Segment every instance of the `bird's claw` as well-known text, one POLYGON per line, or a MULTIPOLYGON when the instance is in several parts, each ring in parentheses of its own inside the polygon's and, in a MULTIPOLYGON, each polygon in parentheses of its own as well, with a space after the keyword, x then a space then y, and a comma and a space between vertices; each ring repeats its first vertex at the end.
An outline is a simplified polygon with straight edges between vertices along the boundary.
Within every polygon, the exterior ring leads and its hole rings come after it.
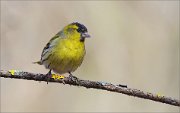
POLYGON ((48 85, 48 82, 52 76, 51 71, 51 69, 46 75, 47 83, 48 85))
POLYGON ((47 85, 49 81, 50 81, 51 77, 51 76, 52 75, 48 75, 46 76, 47 78, 47 85))
POLYGON ((64 79, 62 79, 62 82, 65 86, 65 83, 64 79))
POLYGON ((69 78, 73 81, 74 81, 78 84, 79 84, 79 80, 75 75, 74 77, 71 73, 69 76, 69 78))

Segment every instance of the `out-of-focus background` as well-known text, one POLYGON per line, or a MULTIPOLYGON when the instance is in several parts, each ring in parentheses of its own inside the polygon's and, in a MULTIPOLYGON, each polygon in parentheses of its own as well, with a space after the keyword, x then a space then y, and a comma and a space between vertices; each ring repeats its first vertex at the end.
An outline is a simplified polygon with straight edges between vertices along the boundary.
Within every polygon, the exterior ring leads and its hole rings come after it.
MULTIPOLYGON (((87 28, 92 38, 86 40, 86 48, 87 52, 83 64, 73 74, 78 77, 84 79, 110 82, 116 84, 126 84, 130 87, 179 99, 179 11, 179 1, 131 1, 127 2, 123 1, 62 1, 1 1, 1 61, 0 66, 2 70, 7 70, 14 69, 37 73, 47 73, 48 71, 44 67, 31 63, 39 60, 43 48, 50 39, 52 37, 66 25, 76 21, 84 24, 87 28)), ((98 90, 53 83, 46 84, 46 82, 41 82, 1 78, 1 112, 63 112, 88 112, 86 111, 95 112, 104 111, 111 112, 141 112, 145 111, 150 112, 178 112, 180 108, 144 99, 136 98, 121 94, 98 90)))

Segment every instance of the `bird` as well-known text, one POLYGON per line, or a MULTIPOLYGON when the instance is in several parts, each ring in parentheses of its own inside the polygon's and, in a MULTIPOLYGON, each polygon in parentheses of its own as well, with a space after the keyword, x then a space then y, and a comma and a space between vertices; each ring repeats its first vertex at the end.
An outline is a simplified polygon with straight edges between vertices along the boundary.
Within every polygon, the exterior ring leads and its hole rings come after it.
POLYGON ((73 72, 82 64, 84 57, 86 53, 85 44, 85 39, 90 37, 90 36, 86 27, 82 24, 78 22, 74 22, 72 23, 71 23, 66 26, 53 37, 50 40, 43 49, 40 60, 33 63, 36 63, 40 65, 44 65, 46 69, 49 69, 49 71, 46 75, 49 77, 47 78, 51 78, 51 71, 56 72, 54 73, 62 74, 69 73, 69 77, 76 77, 72 75, 72 71, 73 72))

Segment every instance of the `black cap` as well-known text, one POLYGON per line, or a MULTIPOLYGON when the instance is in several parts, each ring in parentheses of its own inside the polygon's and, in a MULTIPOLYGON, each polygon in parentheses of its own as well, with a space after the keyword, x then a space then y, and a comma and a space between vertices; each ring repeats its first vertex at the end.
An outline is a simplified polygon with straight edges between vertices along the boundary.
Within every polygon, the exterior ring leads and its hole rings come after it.
POLYGON ((77 25, 75 26, 79 26, 78 27, 77 31, 81 33, 83 33, 87 32, 87 29, 84 25, 77 22, 73 22, 72 24, 77 25))

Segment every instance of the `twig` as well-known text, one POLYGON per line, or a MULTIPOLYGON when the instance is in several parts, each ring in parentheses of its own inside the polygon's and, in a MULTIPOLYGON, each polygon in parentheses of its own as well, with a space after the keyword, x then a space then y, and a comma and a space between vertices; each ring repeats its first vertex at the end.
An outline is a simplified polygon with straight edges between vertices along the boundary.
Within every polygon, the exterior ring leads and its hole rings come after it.
MULTIPOLYGON (((147 99, 155 101, 172 105, 176 106, 180 106, 180 101, 176 99, 174 99, 170 97, 162 96, 157 94, 147 93, 149 92, 144 92, 139 90, 126 87, 123 85, 115 85, 110 83, 104 82, 94 81, 84 80, 77 78, 78 79, 73 79, 70 77, 66 77, 62 79, 53 79, 53 78, 49 80, 49 82, 53 82, 67 84, 77 86, 82 86, 88 88, 100 89, 109 91, 114 92, 125 94, 131 96, 147 99)), ((47 81, 47 78, 45 74, 37 74, 28 72, 18 71, 16 70, 12 72, 10 71, 5 71, 1 70, 0 73, 0 77, 8 78, 21 79, 31 80, 40 81, 47 81)))

